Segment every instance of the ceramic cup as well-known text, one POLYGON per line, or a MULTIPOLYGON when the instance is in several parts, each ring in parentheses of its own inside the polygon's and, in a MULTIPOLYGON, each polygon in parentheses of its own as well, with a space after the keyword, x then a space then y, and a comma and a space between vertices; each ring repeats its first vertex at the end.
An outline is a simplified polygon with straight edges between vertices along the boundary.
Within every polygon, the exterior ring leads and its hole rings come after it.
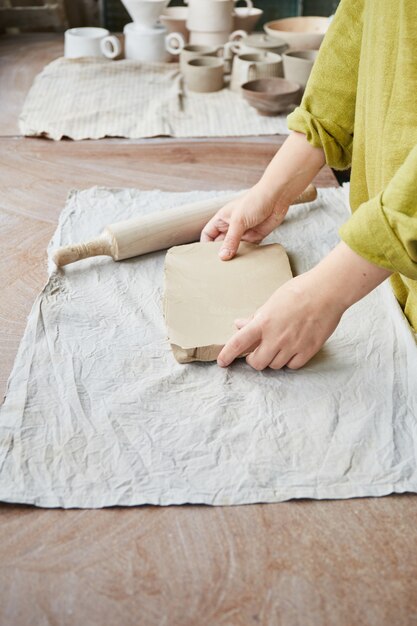
POLYGON ((276 54, 281 54, 287 50, 289 46, 285 41, 269 36, 264 33, 256 33, 243 37, 237 41, 233 51, 238 54, 245 54, 265 52, 272 52, 276 54))
POLYGON ((167 6, 170 0, 121 0, 126 9, 133 21, 144 27, 151 27, 155 25, 161 14, 167 6))
POLYGON ((186 43, 188 43, 190 34, 186 24, 188 13, 188 7, 181 6, 166 7, 160 17, 160 21, 167 29, 169 33, 174 32, 180 33, 183 37, 186 43))
POLYGON ((198 45, 188 44, 183 47, 180 52, 180 71, 185 75, 186 65, 190 60, 204 56, 218 57, 223 58, 224 64, 224 70, 226 73, 230 73, 233 56, 233 42, 228 42, 224 45, 218 46, 198 45))
POLYGON ((236 7, 233 17, 233 28, 236 30, 245 30, 248 34, 252 32, 263 14, 263 10, 256 7, 236 7))
POLYGON ((184 74, 187 86, 190 91, 205 93, 220 91, 224 85, 224 64, 222 59, 209 56, 203 56, 189 60, 186 65, 184 74))
POLYGON ((190 44, 201 45, 220 46, 225 44, 230 41, 236 42, 240 40, 246 36, 246 32, 239 30, 231 33, 229 31, 211 32, 199 32, 192 31, 190 34, 190 44))
MULTIPOLYGON (((190 31, 210 33, 208 32, 231 32, 233 29, 233 16, 236 0, 188 0, 189 14, 188 12, 187 26, 190 31)), ((253 8, 252 0, 244 0, 248 8, 253 8)))
POLYGON ((244 54, 236 56, 233 61, 231 81, 231 89, 235 91, 239 91, 242 84, 259 78, 278 77, 282 77, 283 73, 282 60, 280 55, 268 52, 258 53, 244 54))
POLYGON ((168 62, 170 58, 170 53, 176 55, 185 46, 185 41, 180 33, 168 33, 166 27, 161 24, 159 24, 151 28, 141 27, 135 23, 130 23, 125 25, 124 29, 125 41, 125 57, 128 59, 137 60, 143 62, 168 62))
POLYGON ((89 57, 105 57, 112 59, 119 55, 121 51, 121 45, 117 37, 111 35, 107 29, 95 27, 81 27, 69 29, 65 33, 64 56, 68 58, 89 57))
POLYGON ((318 50, 314 50, 291 50, 282 55, 283 61, 284 77, 289 80, 300 84, 303 90, 305 88, 315 61, 318 54, 318 50))

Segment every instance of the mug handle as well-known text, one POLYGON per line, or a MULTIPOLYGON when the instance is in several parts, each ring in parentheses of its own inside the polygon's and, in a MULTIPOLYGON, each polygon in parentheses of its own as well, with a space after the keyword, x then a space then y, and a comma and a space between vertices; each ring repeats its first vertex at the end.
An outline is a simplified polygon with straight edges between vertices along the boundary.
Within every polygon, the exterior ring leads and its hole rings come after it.
POLYGON ((246 37, 249 34, 244 30, 237 30, 232 32, 229 36, 228 41, 231 42, 237 42, 246 37))
POLYGON ((183 35, 177 32, 173 32, 168 34, 165 39, 165 45, 168 52, 173 55, 179 55, 185 45, 185 41, 183 35), (175 46, 172 45, 172 42, 176 42, 177 45, 175 46))
POLYGON ((117 37, 111 35, 107 36, 100 41, 100 48, 103 55, 109 59, 113 59, 119 55, 121 51, 121 46, 120 42, 117 37))

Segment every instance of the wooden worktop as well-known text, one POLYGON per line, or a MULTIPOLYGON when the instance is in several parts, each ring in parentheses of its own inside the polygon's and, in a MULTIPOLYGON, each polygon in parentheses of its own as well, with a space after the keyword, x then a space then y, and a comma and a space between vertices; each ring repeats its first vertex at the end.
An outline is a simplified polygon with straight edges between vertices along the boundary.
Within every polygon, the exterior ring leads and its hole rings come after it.
MULTIPOLYGON (((0 626, 37 624, 90 625, 239 626, 249 624, 280 626, 409 626, 417 621, 417 499, 414 495, 339 501, 295 501, 287 503, 216 508, 202 506, 118 508, 94 511, 41 510, 26 506, 0 505, 0 626)), ((2 287, 0 298, 0 390, 3 394, 31 304, 46 279, 46 248, 69 190, 97 185, 178 191, 197 189, 239 189, 254 183, 284 138, 280 137, 209 140, 108 140, 77 142, 20 138, 16 121, 30 83, 45 63, 62 54, 62 37, 48 34, 0 37, 0 275, 2 287)), ((325 167, 315 182, 323 187, 337 184, 331 171, 325 167)))

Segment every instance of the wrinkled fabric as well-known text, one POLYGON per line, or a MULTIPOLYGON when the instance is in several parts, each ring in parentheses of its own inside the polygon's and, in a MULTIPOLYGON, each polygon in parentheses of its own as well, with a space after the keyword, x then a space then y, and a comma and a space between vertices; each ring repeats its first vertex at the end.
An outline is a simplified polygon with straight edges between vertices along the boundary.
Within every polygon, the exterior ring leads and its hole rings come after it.
POLYGON ((28 136, 44 136, 56 140, 66 137, 76 140, 109 137, 144 138, 164 135, 176 137, 206 137, 289 134, 285 115, 266 117, 259 115, 241 96, 226 88, 214 93, 195 93, 184 90, 181 109, 179 68, 177 64, 145 64, 129 60, 113 61, 97 58, 67 59, 60 58, 46 66, 36 78, 25 102, 19 121, 21 133, 28 136))
MULTIPOLYGON (((163 251, 116 263, 109 257, 90 258, 58 271, 51 266, 50 279, 33 306, 8 385, 7 397, 0 411, 0 500, 50 507, 99 507, 117 505, 203 503, 215 505, 273 502, 295 498, 341 498, 384 495, 393 492, 417 491, 417 348, 413 335, 387 283, 382 285, 347 311, 336 331, 318 355, 300 371, 254 371, 242 360, 223 370, 214 363, 178 364, 171 352, 163 319, 163 251)), ((50 247, 81 241, 99 233, 106 224, 145 213, 216 195, 212 192, 170 193, 95 188, 71 193, 50 247)), ((292 207, 285 223, 266 240, 283 244, 288 253, 296 275, 316 264, 338 241, 337 229, 349 213, 343 189, 324 189, 314 203, 292 207)))

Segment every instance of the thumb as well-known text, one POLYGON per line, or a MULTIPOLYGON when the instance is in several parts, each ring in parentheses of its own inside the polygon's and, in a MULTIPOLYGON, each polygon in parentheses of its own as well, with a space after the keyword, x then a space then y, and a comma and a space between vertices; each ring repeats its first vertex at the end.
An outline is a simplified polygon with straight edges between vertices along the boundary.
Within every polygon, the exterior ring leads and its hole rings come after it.
POLYGON ((245 227, 240 219, 235 219, 230 222, 228 230, 220 250, 219 255, 222 260, 228 260, 232 259, 235 255, 237 251, 242 237, 245 231, 245 227))

